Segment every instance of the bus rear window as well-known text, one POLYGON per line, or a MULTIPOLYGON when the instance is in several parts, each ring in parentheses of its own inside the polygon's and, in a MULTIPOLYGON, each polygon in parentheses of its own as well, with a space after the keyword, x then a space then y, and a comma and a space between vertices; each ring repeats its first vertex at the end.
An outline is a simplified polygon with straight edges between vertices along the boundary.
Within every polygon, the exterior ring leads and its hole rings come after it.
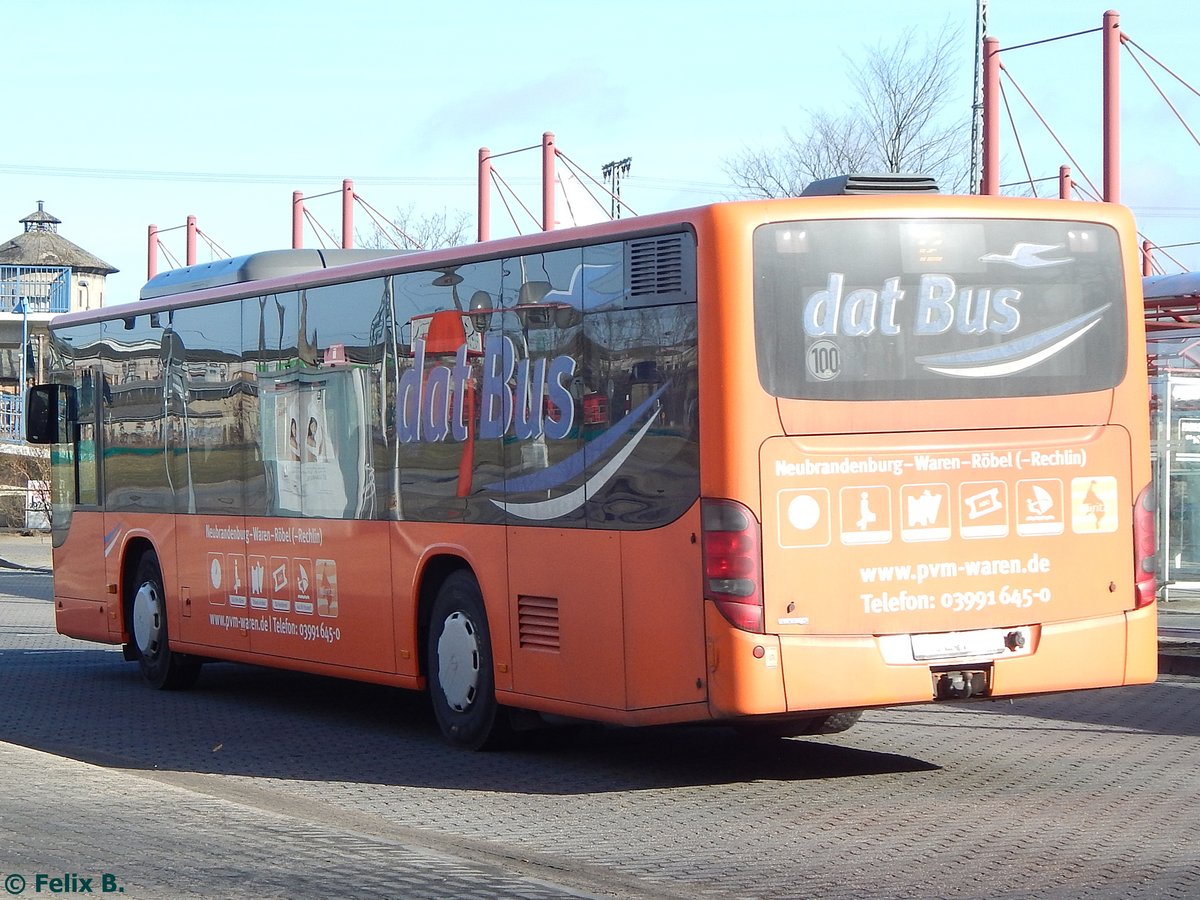
POLYGON ((754 310, 758 373, 764 388, 781 399, 890 400, 1046 396, 1114 388, 1126 371, 1126 304, 1117 234, 1105 225, 1064 221, 940 219, 873 219, 774 223, 757 228, 754 237, 754 310))

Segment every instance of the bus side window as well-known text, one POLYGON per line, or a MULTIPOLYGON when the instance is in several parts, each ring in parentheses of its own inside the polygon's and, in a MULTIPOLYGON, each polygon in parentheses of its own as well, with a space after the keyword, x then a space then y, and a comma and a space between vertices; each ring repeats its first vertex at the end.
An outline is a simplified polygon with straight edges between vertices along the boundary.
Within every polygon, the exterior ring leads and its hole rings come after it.
POLYGON ((74 429, 76 505, 93 506, 99 503, 98 478, 99 458, 97 444, 97 421, 95 380, 99 375, 90 371, 81 372, 77 393, 78 403, 74 429))

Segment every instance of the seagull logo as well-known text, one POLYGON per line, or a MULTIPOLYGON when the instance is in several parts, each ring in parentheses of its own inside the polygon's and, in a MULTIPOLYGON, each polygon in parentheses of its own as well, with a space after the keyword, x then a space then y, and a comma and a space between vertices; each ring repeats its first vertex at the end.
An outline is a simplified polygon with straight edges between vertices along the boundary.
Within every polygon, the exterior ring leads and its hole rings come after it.
POLYGON ((1002 263, 1028 269, 1060 265, 1074 261, 1069 258, 1045 259, 1041 254, 1063 248, 1061 244, 1053 245, 1037 244, 1026 242, 1017 242, 1009 254, 990 253, 980 257, 980 261, 987 262, 1002 263))

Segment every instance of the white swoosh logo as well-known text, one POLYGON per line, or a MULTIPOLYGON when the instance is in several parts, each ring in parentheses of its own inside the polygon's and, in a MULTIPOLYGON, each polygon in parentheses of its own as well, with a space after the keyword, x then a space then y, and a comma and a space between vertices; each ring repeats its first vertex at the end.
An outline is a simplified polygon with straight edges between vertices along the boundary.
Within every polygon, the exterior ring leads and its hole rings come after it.
POLYGON ((546 500, 523 503, 512 503, 491 499, 492 503, 509 513, 525 519, 548 520, 558 518, 576 510, 585 502, 588 494, 597 492, 617 471, 633 451, 649 429, 657 415, 655 411, 640 429, 612 459, 592 476, 580 487, 566 494, 546 500))
POLYGON ((1081 329, 1028 356, 994 364, 975 367, 942 367, 926 365, 927 370, 946 375, 962 377, 990 377, 1007 375, 1022 371, 1035 365, 1058 352, 1077 340, 1098 324, 1101 319, 1096 319, 1081 329))

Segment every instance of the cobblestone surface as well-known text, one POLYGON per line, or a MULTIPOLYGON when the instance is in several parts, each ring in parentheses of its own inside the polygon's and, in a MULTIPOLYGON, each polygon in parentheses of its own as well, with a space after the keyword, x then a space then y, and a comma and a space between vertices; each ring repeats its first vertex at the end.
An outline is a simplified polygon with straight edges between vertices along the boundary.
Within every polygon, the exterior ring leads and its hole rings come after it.
POLYGON ((548 898, 596 896, 505 870, 501 867, 380 838, 368 838, 342 829, 302 824, 293 817, 252 808, 152 780, 0 743, 0 768, 24 776, 17 791, 10 786, 2 804, 4 829, 0 841, 0 877, 19 876, 33 895, 38 873, 61 878, 66 872, 93 879, 93 893, 100 893, 101 878, 108 873, 128 898, 304 898, 311 897, 548 898))
POLYGON ((930 706, 868 712, 858 727, 837 737, 747 745, 725 729, 689 727, 635 730, 591 728, 548 733, 515 753, 469 754, 446 749, 420 696, 247 666, 207 666, 195 691, 154 693, 116 651, 55 635, 47 602, 47 577, 15 571, 0 574, 0 736, 0 765, 8 787, 0 801, 0 873, 112 872, 134 897, 485 897, 800 897, 1091 898, 1200 896, 1200 858, 1193 846, 1200 819, 1195 761, 1200 750, 1200 680, 1167 676, 1148 686, 963 706, 930 706))

